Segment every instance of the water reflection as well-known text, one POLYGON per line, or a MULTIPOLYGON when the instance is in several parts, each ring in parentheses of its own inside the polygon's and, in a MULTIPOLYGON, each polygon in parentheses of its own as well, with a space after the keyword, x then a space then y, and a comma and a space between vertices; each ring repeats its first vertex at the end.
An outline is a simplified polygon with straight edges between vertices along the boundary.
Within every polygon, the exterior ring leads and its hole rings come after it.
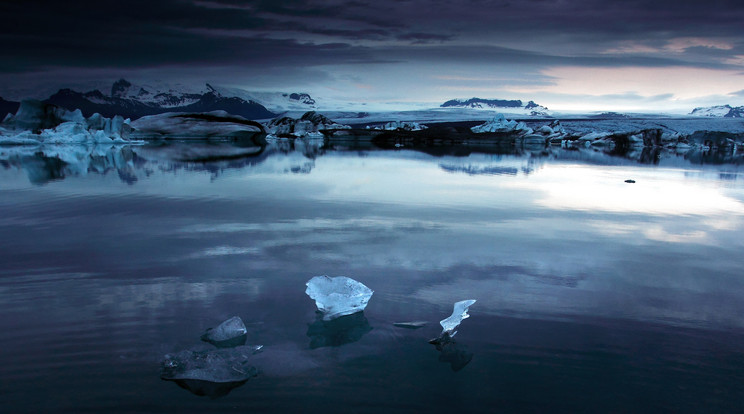
POLYGON ((431 159, 444 171, 472 175, 530 175, 541 169, 547 162, 566 161, 578 161, 589 164, 618 165, 700 166, 730 166, 721 176, 721 180, 736 180, 739 172, 730 170, 744 164, 744 154, 733 151, 713 151, 691 150, 680 153, 658 148, 634 148, 604 152, 598 149, 561 148, 557 147, 520 148, 489 145, 425 146, 394 148, 380 147, 368 142, 345 142, 295 139, 278 139, 260 145, 251 141, 243 142, 163 142, 144 145, 54 145, 38 147, 14 146, 0 147, 0 166, 6 169, 17 169, 25 171, 30 182, 39 185, 52 181, 92 174, 116 173, 122 182, 132 184, 156 172, 203 171, 218 175, 225 171, 255 168, 271 160, 272 164, 284 166, 277 173, 309 174, 314 170, 316 160, 329 154, 354 153, 361 155, 369 151, 385 151, 386 156, 393 158, 431 159))
POLYGON ((434 345, 436 350, 440 352, 439 358, 439 362, 448 363, 453 371, 456 372, 461 370, 470 363, 474 355, 473 353, 468 351, 467 348, 457 342, 449 334, 445 333, 443 335, 429 342, 434 345))
POLYGON ((186 380, 180 379, 173 380, 169 379, 164 379, 162 380, 175 382, 180 387, 198 396, 206 396, 212 399, 217 399, 228 395, 232 390, 245 384, 248 380, 233 382, 229 382, 219 383, 207 381, 190 379, 186 380))
POLYGON ((312 324, 308 325, 307 336, 311 339, 309 347, 313 349, 324 347, 337 347, 358 341, 366 334, 373 329, 362 311, 350 315, 346 315, 329 321, 324 321, 320 313, 316 314, 316 320, 312 324))

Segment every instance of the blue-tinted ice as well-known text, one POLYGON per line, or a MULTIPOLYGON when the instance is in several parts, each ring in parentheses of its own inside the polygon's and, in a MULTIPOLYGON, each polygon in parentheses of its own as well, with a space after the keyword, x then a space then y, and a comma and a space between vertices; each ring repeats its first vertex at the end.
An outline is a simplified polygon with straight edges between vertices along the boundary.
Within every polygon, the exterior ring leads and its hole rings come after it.
POLYGON ((243 322, 240 317, 235 316, 223 322, 215 328, 210 328, 203 334, 201 338, 203 341, 211 343, 219 347, 231 347, 245 344, 247 330, 243 322))
POLYGON ((446 334, 450 337, 453 337, 456 333, 455 329, 459 326, 462 321, 470 316, 467 312, 469 307, 477 301, 472 299, 470 300, 464 300, 455 303, 452 315, 440 322, 440 324, 443 328, 442 335, 446 334))
POLYGON ((373 293, 373 291, 363 284, 350 278, 342 276, 334 277, 324 275, 314 277, 306 283, 307 288, 305 293, 312 299, 315 300, 318 310, 323 313, 323 320, 328 321, 345 315, 349 315, 364 310, 373 293))

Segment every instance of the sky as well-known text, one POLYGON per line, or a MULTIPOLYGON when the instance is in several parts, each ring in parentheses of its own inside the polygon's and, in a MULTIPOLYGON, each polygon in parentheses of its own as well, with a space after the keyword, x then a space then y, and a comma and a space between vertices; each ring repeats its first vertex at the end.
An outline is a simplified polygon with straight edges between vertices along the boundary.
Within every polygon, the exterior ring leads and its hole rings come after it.
POLYGON ((254 91, 306 92, 321 99, 374 103, 440 103, 450 99, 471 97, 533 100, 554 110, 595 110, 689 112, 693 107, 719 104, 744 105, 744 3, 739 0, 668 0, 611 2, 604 0, 468 0, 461 1, 417 0, 267 0, 245 1, 226 0, 90 1, 0 1, 0 94, 3 98, 44 97, 62 87, 84 90, 99 88, 105 91, 120 77, 139 83, 180 84, 198 88, 207 82, 254 91))

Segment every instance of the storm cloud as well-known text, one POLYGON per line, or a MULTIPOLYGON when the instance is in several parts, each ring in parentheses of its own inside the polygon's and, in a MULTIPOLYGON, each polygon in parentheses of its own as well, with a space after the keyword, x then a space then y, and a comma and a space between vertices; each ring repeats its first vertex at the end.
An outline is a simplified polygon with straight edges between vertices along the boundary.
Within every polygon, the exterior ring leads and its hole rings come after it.
MULTIPOLYGON (((480 78, 488 67, 502 79, 513 79, 518 82, 492 82, 483 86, 487 90, 514 91, 513 86, 534 80, 534 87, 549 82, 555 67, 602 68, 688 68, 741 74, 744 64, 744 2, 723 0, 703 2, 688 0, 606 2, 598 0, 528 0, 404 1, 310 0, 234 1, 230 0, 98 1, 85 0, 72 3, 31 0, 23 2, 0 1, 0 40, 0 95, 16 88, 21 79, 32 87, 33 74, 59 75, 69 81, 75 71, 111 80, 126 74, 147 76, 157 70, 160 78, 195 78, 198 73, 218 73, 229 83, 249 88, 264 89, 293 85, 315 90, 350 87, 338 81, 354 78, 386 98, 394 92, 374 82, 380 71, 394 77, 424 71, 433 64, 442 67, 442 76, 480 78), (283 76, 261 77, 262 72, 272 71, 283 76), (307 77, 309 67, 324 75, 307 77)), ((407 81, 418 82, 422 100, 436 99, 431 88, 450 89, 458 84, 410 74, 407 81)), ((612 95, 598 89, 596 96, 612 95)), ((674 84, 667 93, 674 94, 674 84)))

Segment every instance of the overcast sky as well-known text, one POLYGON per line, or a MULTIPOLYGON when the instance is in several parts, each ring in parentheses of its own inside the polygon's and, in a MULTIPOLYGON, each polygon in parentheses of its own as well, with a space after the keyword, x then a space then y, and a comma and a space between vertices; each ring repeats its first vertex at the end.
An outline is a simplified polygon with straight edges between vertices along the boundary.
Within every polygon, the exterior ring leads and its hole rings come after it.
POLYGON ((669 0, 609 2, 605 0, 483 0, 445 1, 273 0, 259 1, 205 0, 91 1, 60 2, 0 0, 0 96, 7 98, 45 94, 67 85, 81 90, 107 84, 122 77, 138 82, 181 83, 198 87, 206 82, 258 91, 304 91, 323 98, 370 102, 442 102, 447 99, 473 97, 534 100, 555 110, 672 110, 712 104, 744 105, 744 3, 739 0, 669 0))

